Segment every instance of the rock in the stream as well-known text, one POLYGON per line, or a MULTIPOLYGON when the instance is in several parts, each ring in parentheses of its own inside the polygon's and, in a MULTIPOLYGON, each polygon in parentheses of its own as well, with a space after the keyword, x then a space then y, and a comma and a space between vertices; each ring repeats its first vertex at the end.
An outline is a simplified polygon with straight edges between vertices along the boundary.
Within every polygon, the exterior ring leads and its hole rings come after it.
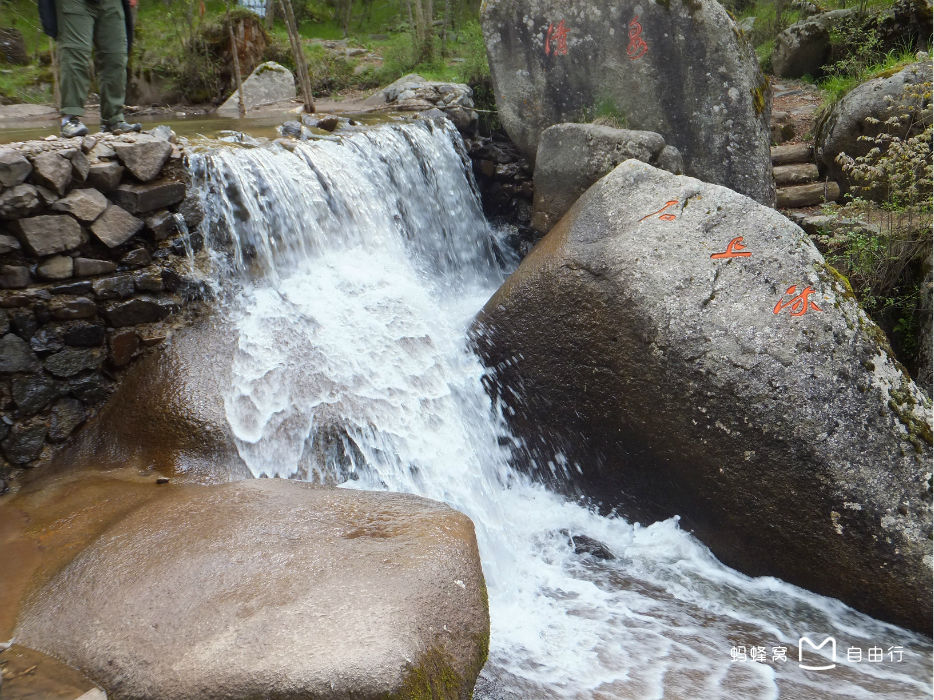
POLYGON ((411 495, 319 488, 295 481, 265 479, 210 486, 160 486, 151 499, 119 519, 77 556, 26 604, 15 633, 17 641, 50 654, 94 677, 113 697, 166 699, 274 697, 283 699, 316 698, 439 697, 468 699, 486 656, 489 628, 485 586, 471 520, 445 505, 411 495))
POLYGON ((931 633, 931 402, 892 359, 887 341, 804 233, 784 216, 730 190, 628 160, 593 186, 527 257, 484 308, 474 328, 485 362, 496 370, 503 400, 514 410, 513 427, 533 446, 546 439, 541 455, 546 461, 559 451, 582 470, 580 486, 603 503, 642 521, 678 516, 724 562, 752 575, 772 575, 843 601, 871 615, 931 633))
MULTIPOLYGON (((295 80, 291 72, 283 66, 273 61, 268 61, 259 65, 242 84, 245 108, 247 111, 265 105, 293 99, 296 94, 295 80)), ((238 90, 234 92, 217 110, 218 114, 224 116, 236 116, 239 112, 239 99, 238 90)))
POLYGON ((640 4, 585 2, 570 5, 559 0, 486 0, 480 11, 498 113, 508 135, 530 161, 534 160, 541 133, 552 124, 592 120, 606 106, 619 113, 628 128, 659 133, 682 154, 686 173, 732 188, 769 205, 775 196, 769 165, 771 91, 752 50, 722 6, 714 0, 675 0, 640 4))
POLYGON ((535 162, 532 225, 539 232, 546 233, 590 186, 626 159, 635 158, 678 174, 682 172, 681 156, 676 149, 666 146, 664 138, 659 133, 618 129, 600 125, 567 123, 551 126, 542 133, 535 162))
POLYGON ((473 90, 467 84, 430 81, 417 74, 409 74, 397 80, 365 100, 364 104, 371 106, 392 105, 395 109, 411 111, 415 110, 422 111, 436 108, 445 114, 460 131, 467 133, 474 131, 479 117, 474 109, 473 90))

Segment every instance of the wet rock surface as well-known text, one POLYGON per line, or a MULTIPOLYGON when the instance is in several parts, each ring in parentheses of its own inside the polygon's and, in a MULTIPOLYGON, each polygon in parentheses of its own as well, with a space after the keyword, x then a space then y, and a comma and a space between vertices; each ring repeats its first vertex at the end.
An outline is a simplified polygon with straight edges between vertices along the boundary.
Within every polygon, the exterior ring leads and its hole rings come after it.
POLYGON ((297 482, 273 479, 209 486, 148 485, 154 496, 141 496, 137 485, 129 485, 125 509, 30 600, 20 617, 15 636, 25 644, 54 655, 91 676, 115 697, 129 698, 356 697, 418 697, 435 687, 445 687, 445 697, 468 698, 486 655, 489 626, 484 583, 471 520, 446 506, 414 496, 317 488, 297 482))
POLYGON ((682 154, 686 173, 732 188, 768 205, 774 203, 774 189, 769 170, 769 124, 770 90, 751 49, 723 8, 713 0, 615 5, 584 3, 571 8, 557 0, 488 0, 480 12, 498 113, 508 134, 527 158, 533 162, 542 132, 556 123, 591 121, 599 110, 608 108, 626 120, 626 128, 658 132, 682 154))
POLYGON ((886 340, 800 229, 778 213, 733 192, 629 160, 594 185, 538 245, 486 306, 475 325, 479 350, 506 390, 501 397, 515 413, 511 423, 531 446, 545 440, 543 456, 560 452, 583 470, 581 487, 602 503, 640 521, 676 515, 724 562, 751 575, 772 575, 845 602, 875 616, 930 634, 931 438, 930 401, 893 360, 886 340))

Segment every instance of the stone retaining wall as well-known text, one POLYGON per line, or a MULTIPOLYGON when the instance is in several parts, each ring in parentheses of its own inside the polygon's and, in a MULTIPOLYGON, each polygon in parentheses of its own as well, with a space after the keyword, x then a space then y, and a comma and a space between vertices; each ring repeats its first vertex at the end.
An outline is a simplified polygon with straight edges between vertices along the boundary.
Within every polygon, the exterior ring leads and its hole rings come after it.
POLYGON ((192 273, 193 255, 203 243, 196 229, 202 216, 196 198, 188 197, 183 155, 168 127, 159 127, 151 132, 117 137, 99 134, 82 138, 33 141, 0 147, 0 493, 13 470, 41 465, 109 397, 119 373, 147 348, 162 343, 171 325, 190 315, 205 292, 192 273))

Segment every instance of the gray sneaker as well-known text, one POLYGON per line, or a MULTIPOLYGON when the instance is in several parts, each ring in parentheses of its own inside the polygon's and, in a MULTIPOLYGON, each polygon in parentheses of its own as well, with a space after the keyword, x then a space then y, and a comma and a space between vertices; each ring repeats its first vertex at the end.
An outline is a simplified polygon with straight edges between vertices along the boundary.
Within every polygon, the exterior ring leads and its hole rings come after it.
POLYGON ((61 136, 65 138, 80 137, 88 134, 88 127, 81 122, 79 117, 75 116, 70 116, 63 119, 61 126, 61 136))
POLYGON ((125 121, 121 121, 115 123, 102 125, 101 131, 116 135, 133 132, 141 132, 142 127, 141 123, 129 123, 125 121))

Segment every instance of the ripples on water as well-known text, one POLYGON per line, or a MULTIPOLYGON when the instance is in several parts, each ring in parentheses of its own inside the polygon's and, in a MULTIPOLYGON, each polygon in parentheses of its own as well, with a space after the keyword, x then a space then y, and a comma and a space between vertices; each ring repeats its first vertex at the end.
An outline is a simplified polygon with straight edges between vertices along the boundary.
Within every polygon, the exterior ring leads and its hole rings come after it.
POLYGON ((722 565, 672 519, 644 527, 594 513, 586 504, 571 502, 510 468, 509 455, 521 446, 482 387, 484 368, 468 346, 465 330, 514 263, 482 215, 460 138, 451 126, 424 121, 380 127, 343 136, 341 143, 300 144, 293 153, 277 147, 207 151, 192 158, 192 168, 204 200, 209 241, 239 334, 232 386, 220 388, 241 455, 254 475, 298 478, 358 488, 406 491, 446 502, 470 516, 475 524, 489 593, 492 625, 490 657, 477 686, 477 698, 929 698, 932 657, 929 639, 861 615, 841 603, 770 578, 749 578, 722 565), (837 666, 827 671, 804 671, 798 666, 797 647, 801 635, 819 642, 832 635, 837 643, 837 666), (610 561, 576 553, 567 533, 586 535, 603 543, 616 558, 610 561), (765 647, 765 662, 748 661, 751 648, 765 647), (862 662, 846 661, 850 647, 862 649, 862 662), (884 651, 883 662, 866 661, 871 648, 884 651), (745 646, 747 661, 732 659, 745 646))

